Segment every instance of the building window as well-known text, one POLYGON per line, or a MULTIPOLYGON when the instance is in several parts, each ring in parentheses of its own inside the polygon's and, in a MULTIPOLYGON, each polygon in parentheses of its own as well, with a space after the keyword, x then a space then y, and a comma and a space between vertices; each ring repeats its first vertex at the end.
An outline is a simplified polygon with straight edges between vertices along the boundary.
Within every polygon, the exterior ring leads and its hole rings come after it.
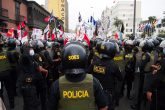
POLYGON ((20 6, 19 2, 15 2, 15 8, 16 20, 19 20, 20 10, 20 6))
POLYGON ((128 27, 128 23, 126 23, 126 27, 128 27))
POLYGON ((131 7, 135 6, 133 5, 135 4, 130 4, 131 7))
POLYGON ((125 14, 123 14, 123 17, 125 17, 125 14))

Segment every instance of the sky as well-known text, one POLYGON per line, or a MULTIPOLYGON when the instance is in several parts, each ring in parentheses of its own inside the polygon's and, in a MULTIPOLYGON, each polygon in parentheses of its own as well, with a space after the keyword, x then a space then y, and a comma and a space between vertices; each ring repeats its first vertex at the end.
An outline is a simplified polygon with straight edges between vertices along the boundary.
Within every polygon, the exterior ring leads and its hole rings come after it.
MULTIPOLYGON (((113 4, 114 6, 113 1, 115 0, 68 0, 69 12, 69 29, 75 29, 77 22, 78 24, 78 19, 79 13, 80 11, 83 20, 88 21, 89 17, 94 15, 94 17, 96 20, 101 19, 101 15, 102 11, 108 7, 110 8, 113 4)), ((162 18, 163 16, 163 11, 165 11, 165 0, 141 0, 141 15, 143 20, 149 19, 147 18, 150 16, 157 16, 157 18, 162 18)), ((40 4, 45 4, 45 0, 33 0, 40 4)), ((124 1, 126 0, 121 0, 124 1)))

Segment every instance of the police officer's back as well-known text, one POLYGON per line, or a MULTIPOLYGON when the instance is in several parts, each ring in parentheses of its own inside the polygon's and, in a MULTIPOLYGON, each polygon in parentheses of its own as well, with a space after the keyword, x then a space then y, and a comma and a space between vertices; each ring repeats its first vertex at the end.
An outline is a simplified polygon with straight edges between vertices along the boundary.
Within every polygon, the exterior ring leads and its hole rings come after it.
POLYGON ((0 81, 1 85, 0 92, 0 97, 4 98, 3 97, 3 90, 4 84, 7 91, 10 105, 10 108, 14 108, 14 97, 12 83, 12 79, 10 75, 11 67, 10 62, 9 64, 9 60, 7 54, 7 50, 3 49, 3 45, 4 45, 2 41, 0 41, 0 81))
MULTIPOLYGON (((101 59, 100 59, 95 62, 94 60, 90 67, 90 73, 92 73, 95 77, 99 79, 99 80, 103 86, 104 91, 108 92, 108 94, 111 94, 114 98, 116 83, 116 79, 121 81, 122 80, 122 76, 118 66, 114 61, 113 59, 116 53, 117 49, 117 44, 113 42, 103 42, 101 45, 100 49, 100 53, 101 59)), ((110 110, 111 109, 114 109, 114 107, 111 106, 115 106, 114 105, 114 99, 113 101, 109 106, 110 110), (110 109, 110 107, 110 106, 112 107, 110 109)))
POLYGON ((62 71, 65 75, 61 77, 56 81, 53 83, 50 96, 49 105, 49 109, 52 110, 97 110, 97 106, 100 110, 107 110, 107 106, 106 108, 107 103, 104 96, 100 83, 92 75, 86 74, 85 67, 86 67, 87 59, 87 55, 85 49, 81 44, 74 42, 73 43, 67 44, 64 48, 62 52, 62 71))
POLYGON ((15 39, 9 39, 7 45, 8 43, 8 47, 7 54, 11 68, 10 74, 12 78, 12 85, 14 92, 15 96, 16 94, 16 86, 18 74, 18 66, 19 54, 16 50, 16 43, 15 39))
POLYGON ((160 48, 160 51, 163 57, 160 61, 158 65, 155 66, 154 71, 154 78, 155 76, 154 80, 150 86, 149 90, 148 88, 147 96, 148 100, 152 103, 151 104, 150 110, 164 110, 165 108, 165 103, 164 105, 165 99, 165 65, 164 67, 165 63, 165 41, 163 41, 160 46, 161 50, 160 48))

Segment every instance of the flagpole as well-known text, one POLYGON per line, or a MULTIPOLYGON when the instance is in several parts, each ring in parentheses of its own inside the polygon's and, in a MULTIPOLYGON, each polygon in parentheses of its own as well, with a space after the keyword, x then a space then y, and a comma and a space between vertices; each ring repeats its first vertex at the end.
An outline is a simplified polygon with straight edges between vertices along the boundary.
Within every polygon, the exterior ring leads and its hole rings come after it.
POLYGON ((55 19, 54 23, 55 21, 55 34, 57 39, 57 37, 56 26, 56 17, 53 19, 55 19))
MULTIPOLYGON (((133 27, 133 37, 136 37, 135 36, 135 31, 136 19, 136 0, 134 0, 134 14, 133 27)), ((133 39, 134 39, 135 38, 133 38, 133 39)))
POLYGON ((94 19, 94 12, 93 7, 91 7, 93 16, 94 19))

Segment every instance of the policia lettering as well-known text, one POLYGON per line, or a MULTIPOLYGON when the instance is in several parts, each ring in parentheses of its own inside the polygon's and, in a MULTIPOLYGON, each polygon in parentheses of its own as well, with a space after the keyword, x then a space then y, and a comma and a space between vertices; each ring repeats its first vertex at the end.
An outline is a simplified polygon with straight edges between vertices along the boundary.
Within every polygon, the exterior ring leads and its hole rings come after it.
POLYGON ((63 91, 63 98, 69 98, 70 100, 70 98, 74 99, 81 98, 88 98, 89 96, 89 94, 87 90, 80 90, 76 91, 63 91))
POLYGON ((105 67, 102 66, 98 66, 94 65, 93 70, 95 73, 105 74, 105 67))
POLYGON ((63 76, 59 78, 59 86, 60 98, 59 103, 58 110, 96 110, 95 97, 94 98, 93 81, 93 76, 90 74, 86 74, 86 78, 83 81, 74 83, 69 81, 63 76))
POLYGON ((0 60, 3 60, 8 58, 4 55, 2 55, 1 57, 0 55, 0 60))
MULTIPOLYGON (((0 55, 0 72, 4 71, 11 69, 11 66, 8 60, 7 56, 5 52, 1 52, 0 55)), ((6 72, 4 72, 4 73, 5 73, 6 72)))

